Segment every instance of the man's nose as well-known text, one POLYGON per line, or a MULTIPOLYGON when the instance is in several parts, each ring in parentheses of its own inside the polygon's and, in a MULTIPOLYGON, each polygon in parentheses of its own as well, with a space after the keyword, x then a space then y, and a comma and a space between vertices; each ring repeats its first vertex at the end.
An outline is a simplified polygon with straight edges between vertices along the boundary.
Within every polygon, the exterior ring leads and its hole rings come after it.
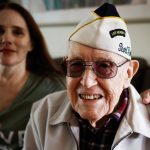
POLYGON ((81 85, 87 88, 89 88, 95 85, 97 85, 97 80, 96 79, 97 77, 94 73, 91 68, 87 67, 89 68, 86 68, 84 73, 83 73, 81 81, 80 80, 81 85))

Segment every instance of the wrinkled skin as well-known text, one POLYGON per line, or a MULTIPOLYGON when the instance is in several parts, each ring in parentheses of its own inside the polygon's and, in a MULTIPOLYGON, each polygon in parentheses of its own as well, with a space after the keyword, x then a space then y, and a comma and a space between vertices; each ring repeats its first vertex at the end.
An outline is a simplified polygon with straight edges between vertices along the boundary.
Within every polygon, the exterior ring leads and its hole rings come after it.
MULTIPOLYGON (((103 79, 96 76, 93 72, 90 67, 87 67, 83 75, 82 76, 77 78, 67 77, 67 90, 69 98, 69 99, 74 110, 83 118, 89 120, 89 121, 93 127, 96 127, 98 123, 98 125, 103 124, 103 120, 105 120, 104 118, 113 111, 119 100, 119 98, 123 90, 123 89, 128 87, 132 78, 136 72, 138 68, 138 62, 136 61, 130 61, 118 68, 118 71, 116 76, 112 78, 108 79, 103 79), (97 98, 93 99, 96 94, 97 98)), ((69 51, 68 60, 78 58, 82 59, 86 61, 107 60, 115 62, 117 64, 121 62, 125 61, 125 58, 113 53, 102 50, 92 48, 78 43, 72 42, 70 42, 69 47, 69 51)))

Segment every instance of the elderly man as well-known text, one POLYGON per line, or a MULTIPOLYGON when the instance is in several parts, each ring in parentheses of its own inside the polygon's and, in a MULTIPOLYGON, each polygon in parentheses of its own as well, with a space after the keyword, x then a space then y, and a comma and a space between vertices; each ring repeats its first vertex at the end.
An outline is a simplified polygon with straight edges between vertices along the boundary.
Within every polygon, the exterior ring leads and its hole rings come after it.
POLYGON ((31 117, 26 130, 25 137, 24 149, 28 150, 32 149, 45 150, 109 150, 148 150, 150 146, 150 123, 147 108, 142 104, 140 95, 130 83, 131 79, 137 71, 139 65, 137 60, 131 60, 131 46, 130 39, 125 22, 119 15, 114 5, 106 3, 93 12, 84 20, 80 23, 72 34, 69 39, 68 55, 64 60, 63 66, 67 79, 67 91, 62 91, 49 95, 34 105, 32 110, 31 117))

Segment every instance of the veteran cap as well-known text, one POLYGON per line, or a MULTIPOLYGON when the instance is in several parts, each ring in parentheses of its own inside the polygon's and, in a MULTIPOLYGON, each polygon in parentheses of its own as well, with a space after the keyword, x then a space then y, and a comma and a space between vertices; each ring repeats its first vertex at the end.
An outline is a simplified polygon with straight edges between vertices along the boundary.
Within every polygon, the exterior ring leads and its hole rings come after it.
POLYGON ((98 8, 94 11, 89 13, 88 17, 87 17, 82 21, 78 24, 75 30, 71 35, 69 38, 70 41, 74 41, 94 48, 109 51, 118 54, 130 60, 131 58, 131 43, 129 35, 125 21, 120 17, 114 5, 108 3, 104 3, 103 5, 98 8))

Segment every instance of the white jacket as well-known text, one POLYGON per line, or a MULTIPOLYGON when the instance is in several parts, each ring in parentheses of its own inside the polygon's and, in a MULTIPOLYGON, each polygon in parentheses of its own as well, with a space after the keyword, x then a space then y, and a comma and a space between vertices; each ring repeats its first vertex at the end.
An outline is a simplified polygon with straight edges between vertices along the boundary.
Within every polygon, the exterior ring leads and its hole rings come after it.
MULTIPOLYGON (((62 92, 57 92, 49 95, 44 98, 40 101, 34 104, 32 110, 30 119, 26 129, 24 144, 24 150, 79 150, 79 130, 78 123, 72 111, 72 109, 68 99, 67 100, 67 95, 66 91, 60 91, 62 92)), ((140 96, 132 85, 129 87, 130 93, 129 104, 126 113, 121 122, 112 145, 112 150, 150 150, 150 124, 148 110, 145 105, 142 104, 140 96)))

